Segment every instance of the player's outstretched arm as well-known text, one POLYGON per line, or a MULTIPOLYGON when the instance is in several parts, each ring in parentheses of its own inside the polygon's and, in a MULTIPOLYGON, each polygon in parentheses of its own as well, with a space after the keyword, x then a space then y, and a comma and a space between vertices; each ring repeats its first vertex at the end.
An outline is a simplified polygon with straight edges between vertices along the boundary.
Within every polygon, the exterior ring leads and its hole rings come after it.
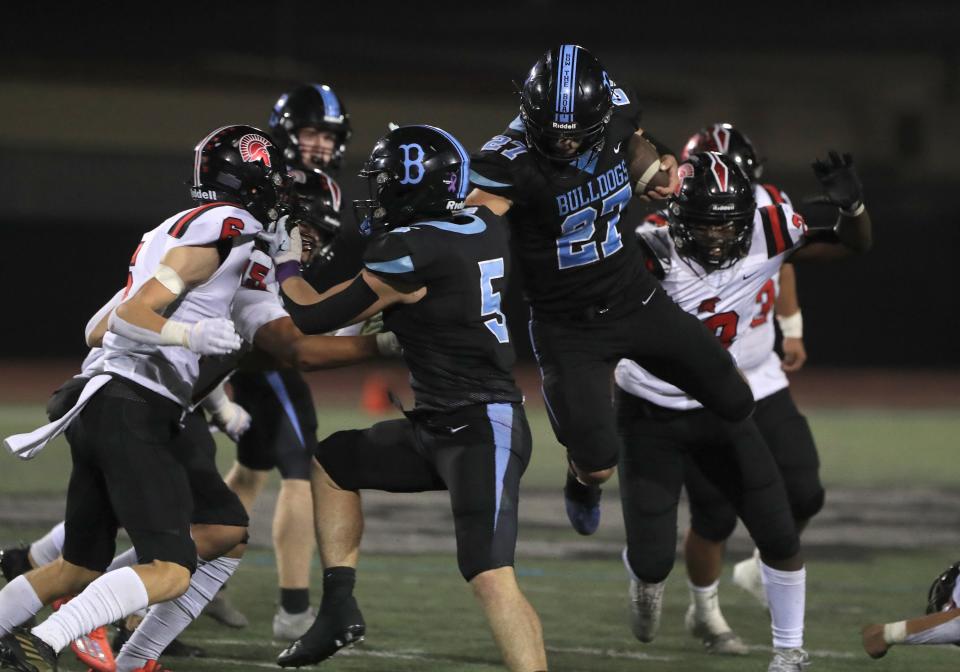
POLYGON ((257 330, 253 343, 282 365, 306 371, 350 365, 377 357, 398 354, 399 349, 392 332, 370 336, 347 336, 305 335, 294 323, 292 319, 285 317, 266 323, 257 330))
POLYGON ((782 369, 787 372, 795 372, 802 368, 807 358, 803 340, 803 324, 797 290, 796 275, 793 265, 788 263, 782 266, 780 272, 780 290, 775 301, 775 314, 783 336, 783 354, 782 369))
POLYGON ((241 340, 230 320, 219 318, 201 320, 191 325, 164 318, 162 314, 180 295, 210 278, 219 266, 219 254, 214 246, 182 246, 169 251, 159 265, 155 275, 110 314, 107 329, 131 340, 152 345, 174 345, 186 347, 200 354, 228 354, 240 348, 241 340))
POLYGON ((876 659, 884 656, 892 645, 919 645, 960 644, 960 607, 904 621, 882 624, 867 625, 862 632, 862 641, 864 649, 869 656, 876 659))
POLYGON ((872 245, 872 221, 864 204, 862 185, 854 167, 852 156, 846 153, 841 157, 836 151, 829 151, 829 161, 816 161, 812 165, 815 174, 822 187, 823 195, 807 202, 832 204, 838 207, 839 211, 837 222, 832 230, 812 230, 808 233, 806 244, 791 255, 791 261, 828 260, 845 257, 866 252, 872 245))

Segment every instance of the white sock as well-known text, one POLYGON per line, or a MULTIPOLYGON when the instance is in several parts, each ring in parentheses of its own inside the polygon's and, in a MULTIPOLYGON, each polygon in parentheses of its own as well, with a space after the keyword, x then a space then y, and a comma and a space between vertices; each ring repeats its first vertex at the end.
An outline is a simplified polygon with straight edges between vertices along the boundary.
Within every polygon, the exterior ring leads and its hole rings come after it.
POLYGON ((9 582, 0 592, 0 636, 4 636, 10 633, 13 628, 23 623, 40 611, 43 606, 32 586, 25 576, 21 575, 9 582))
POLYGON ((912 645, 953 644, 960 642, 960 617, 958 617, 934 627, 912 634, 906 635, 904 643, 912 645))
POLYGON ((719 606, 719 580, 706 587, 696 586, 688 581, 691 600, 698 619, 710 626, 710 631, 716 634, 731 631, 730 627, 725 620, 719 606))
POLYGON ((761 559, 760 564, 763 581, 771 616, 771 626, 773 637, 773 647, 778 648, 801 648, 803 643, 805 604, 805 567, 797 571, 781 571, 768 567, 761 559))
POLYGON ((221 557, 209 562, 200 561, 186 592, 179 598, 152 606, 147 615, 124 645, 116 659, 118 672, 127 672, 144 667, 148 660, 157 660, 170 643, 193 621, 199 616, 205 606, 209 603, 238 567, 241 560, 221 557))
POLYGON ((45 535, 31 544, 29 548, 29 555, 37 568, 50 563, 57 559, 61 555, 65 537, 64 522, 60 522, 55 526, 45 535))
POLYGON ((123 552, 115 557, 105 571, 108 572, 124 567, 130 567, 138 563, 138 561, 135 549, 133 547, 123 552))
POLYGON ((100 626, 116 621, 149 604, 148 595, 144 583, 132 568, 126 567, 105 574, 94 581, 81 593, 64 605, 41 624, 31 631, 58 652, 73 640, 100 626))

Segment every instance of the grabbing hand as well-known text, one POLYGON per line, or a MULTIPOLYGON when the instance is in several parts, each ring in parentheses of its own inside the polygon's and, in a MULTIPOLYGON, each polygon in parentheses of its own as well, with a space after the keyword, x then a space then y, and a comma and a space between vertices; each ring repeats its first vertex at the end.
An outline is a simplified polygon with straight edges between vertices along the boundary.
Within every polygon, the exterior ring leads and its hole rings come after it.
POLYGON ((823 191, 823 195, 810 200, 811 203, 827 203, 837 206, 843 211, 849 213, 856 213, 863 202, 862 184, 855 170, 851 154, 846 153, 841 157, 836 151, 830 150, 829 155, 829 161, 817 160, 811 165, 816 177, 820 183, 823 191))
POLYGON ((784 337, 782 343, 783 353, 783 357, 781 365, 782 370, 786 372, 795 372, 800 370, 803 366, 807 358, 807 354, 805 350, 804 343, 802 338, 794 338, 784 337))
POLYGON ((242 339, 237 333, 232 321, 224 318, 207 318, 190 325, 186 333, 186 341, 185 346, 192 351, 202 355, 225 355, 239 350, 242 344, 242 339))
POLYGON ((245 432, 249 429, 251 422, 251 417, 247 411, 237 403, 228 400, 211 413, 211 419, 216 426, 236 443, 245 432))
POLYGON ((268 254, 273 258, 276 268, 284 263, 293 261, 300 265, 303 245, 298 226, 292 226, 288 232, 288 218, 284 217, 278 223, 276 229, 273 233, 261 233, 258 237, 268 243, 268 254))

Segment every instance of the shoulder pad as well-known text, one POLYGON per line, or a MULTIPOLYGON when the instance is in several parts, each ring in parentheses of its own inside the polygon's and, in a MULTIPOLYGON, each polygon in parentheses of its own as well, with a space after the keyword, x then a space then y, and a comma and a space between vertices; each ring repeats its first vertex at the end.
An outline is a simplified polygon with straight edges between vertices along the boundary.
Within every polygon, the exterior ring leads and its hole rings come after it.
POLYGON ((802 216, 795 212, 790 205, 783 203, 757 209, 755 224, 762 226, 767 247, 768 259, 784 253, 797 246, 801 242, 807 231, 806 224, 802 216))
POLYGON ((246 211, 231 203, 213 202, 180 213, 167 230, 167 234, 178 241, 178 245, 187 246, 208 244, 243 235, 254 235, 262 231, 262 225, 246 211))
POLYGON ((759 185, 767 192, 774 204, 780 204, 784 203, 791 204, 791 201, 787 194, 774 185, 770 184, 763 184, 759 185))

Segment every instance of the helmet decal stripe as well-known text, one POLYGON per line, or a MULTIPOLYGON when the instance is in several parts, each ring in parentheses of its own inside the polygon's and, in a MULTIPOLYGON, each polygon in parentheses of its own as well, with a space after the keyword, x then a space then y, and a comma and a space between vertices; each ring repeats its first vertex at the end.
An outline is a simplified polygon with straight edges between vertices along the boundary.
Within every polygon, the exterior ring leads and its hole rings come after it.
POLYGON ((556 119, 558 123, 573 123, 573 108, 576 85, 576 71, 577 49, 575 45, 562 45, 559 51, 560 69, 556 84, 557 88, 556 119))
POLYGON ((422 125, 422 127, 431 129, 439 133, 451 142, 461 158, 461 169, 458 178, 459 182, 458 186, 457 195, 458 199, 462 199, 466 198, 469 184, 470 164, 469 154, 459 141, 452 135, 440 128, 428 125, 422 125))
POLYGON ((200 171, 202 150, 210 140, 213 137, 226 129, 231 127, 230 125, 226 125, 211 132, 198 143, 195 148, 194 177, 194 186, 201 186, 200 171))
POLYGON ((721 125, 718 124, 713 127, 713 138, 718 152, 725 154, 729 152, 729 146, 731 134, 728 130, 721 125))
POLYGON ((321 96, 324 106, 324 116, 326 117, 339 119, 342 114, 340 103, 338 98, 334 92, 327 86, 314 84, 313 86, 321 96))
POLYGON ((716 153, 710 152, 708 155, 711 161, 711 171, 720 191, 725 192, 727 191, 728 179, 728 170, 725 164, 721 161, 716 153))

